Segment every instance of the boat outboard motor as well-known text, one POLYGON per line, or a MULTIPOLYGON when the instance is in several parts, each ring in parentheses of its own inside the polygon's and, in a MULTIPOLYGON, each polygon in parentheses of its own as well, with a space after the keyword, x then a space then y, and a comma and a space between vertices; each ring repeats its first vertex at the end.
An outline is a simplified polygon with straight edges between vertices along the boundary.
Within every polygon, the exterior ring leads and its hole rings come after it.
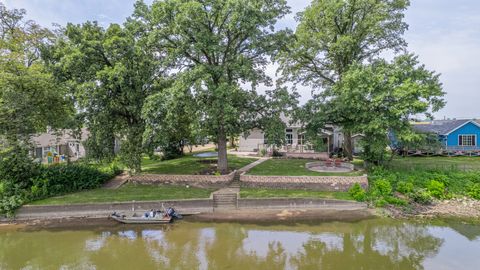
POLYGON ((174 210, 175 209, 171 207, 169 208, 168 208, 166 212, 168 216, 169 216, 176 219, 181 219, 182 217, 181 215, 174 210))

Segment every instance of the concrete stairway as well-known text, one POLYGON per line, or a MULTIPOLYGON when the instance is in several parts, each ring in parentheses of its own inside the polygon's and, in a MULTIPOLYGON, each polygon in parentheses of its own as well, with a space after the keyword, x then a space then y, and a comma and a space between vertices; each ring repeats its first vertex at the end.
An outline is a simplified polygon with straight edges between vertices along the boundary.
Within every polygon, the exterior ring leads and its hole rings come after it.
POLYGON ((241 172, 237 171, 236 171, 233 178, 232 182, 229 184, 229 188, 235 189, 240 188, 240 176, 241 172))
POLYGON ((214 211, 218 209, 237 209, 237 193, 216 193, 218 194, 213 194, 213 205, 214 211))

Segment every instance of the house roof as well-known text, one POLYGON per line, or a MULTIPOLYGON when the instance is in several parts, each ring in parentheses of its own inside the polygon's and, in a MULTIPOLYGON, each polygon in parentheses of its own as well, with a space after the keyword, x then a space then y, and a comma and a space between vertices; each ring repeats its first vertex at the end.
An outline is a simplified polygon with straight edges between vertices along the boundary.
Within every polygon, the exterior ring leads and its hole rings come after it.
POLYGON ((45 147, 59 145, 64 145, 70 142, 81 142, 86 140, 89 136, 89 132, 86 128, 82 128, 81 131, 80 137, 75 137, 72 130, 68 129, 59 130, 51 132, 36 134, 32 136, 31 140, 36 147, 45 147))
POLYGON ((475 120, 467 119, 462 119, 460 120, 436 120, 429 123, 413 124, 413 128, 417 131, 424 133, 435 133, 441 135, 447 135, 457 129, 470 122, 474 123, 480 127, 480 123, 475 120))

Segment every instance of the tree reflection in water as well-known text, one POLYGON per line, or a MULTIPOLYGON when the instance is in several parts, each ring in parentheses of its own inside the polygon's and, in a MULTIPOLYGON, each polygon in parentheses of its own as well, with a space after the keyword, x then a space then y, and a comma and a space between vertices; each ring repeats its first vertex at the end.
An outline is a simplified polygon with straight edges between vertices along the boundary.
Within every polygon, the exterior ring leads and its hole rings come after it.
MULTIPOLYGON (((221 224, 180 222, 171 226, 161 227, 140 227, 128 226, 118 230, 108 229, 98 230, 28 231, 0 231, 0 269, 40 268, 45 269, 73 268, 120 269, 390 269, 423 269, 423 263, 426 258, 435 256, 444 242, 443 235, 433 235, 429 229, 431 225, 383 219, 376 219, 353 223, 325 223, 314 225, 285 225, 263 226, 222 223, 221 224)), ((468 241, 464 236, 457 234, 464 241, 468 241)))

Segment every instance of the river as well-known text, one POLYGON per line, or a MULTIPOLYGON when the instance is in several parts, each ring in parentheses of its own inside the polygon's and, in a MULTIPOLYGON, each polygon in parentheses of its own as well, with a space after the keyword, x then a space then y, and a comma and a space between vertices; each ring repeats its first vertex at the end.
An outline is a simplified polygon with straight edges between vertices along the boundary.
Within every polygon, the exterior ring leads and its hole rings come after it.
POLYGON ((371 219, 351 223, 343 222, 323 222, 272 224, 205 223, 188 221, 181 221, 170 225, 140 226, 105 224, 90 226, 51 228, 0 226, 0 269, 197 269, 365 269, 403 269, 439 269, 480 269, 480 225, 474 225, 457 221, 412 221, 385 219, 371 219))

